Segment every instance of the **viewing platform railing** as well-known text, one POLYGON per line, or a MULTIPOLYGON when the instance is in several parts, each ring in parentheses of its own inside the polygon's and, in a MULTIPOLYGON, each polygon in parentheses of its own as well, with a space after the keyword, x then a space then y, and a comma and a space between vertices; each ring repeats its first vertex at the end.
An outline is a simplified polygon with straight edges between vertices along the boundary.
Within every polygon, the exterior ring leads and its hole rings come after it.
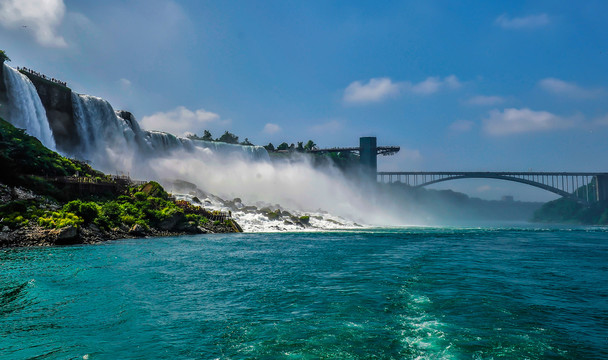
POLYGON ((54 78, 53 77, 49 77, 41 73, 34 71, 34 70, 23 67, 17 67, 18 72, 19 71, 26 72, 30 74, 38 77, 55 83, 61 85, 65 87, 67 87, 67 82, 62 81, 54 78))

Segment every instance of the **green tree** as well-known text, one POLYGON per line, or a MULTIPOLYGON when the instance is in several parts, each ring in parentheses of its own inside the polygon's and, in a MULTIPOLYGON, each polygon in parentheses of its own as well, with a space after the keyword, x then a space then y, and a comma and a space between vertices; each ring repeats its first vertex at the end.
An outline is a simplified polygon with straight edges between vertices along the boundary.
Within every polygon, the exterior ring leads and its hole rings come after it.
POLYGON ((237 136, 234 134, 227 131, 225 131, 225 133, 216 141, 233 144, 238 144, 238 136, 237 136))
POLYGON ((204 131, 203 135, 201 139, 207 141, 213 141, 213 139, 212 135, 209 130, 204 130, 204 131))
POLYGON ((255 145, 251 143, 248 139, 249 138, 245 138, 245 139, 242 143, 241 141, 241 145, 250 146, 252 146, 255 145))
POLYGON ((275 148, 273 144, 271 143, 270 143, 267 145, 263 147, 268 151, 275 151, 275 148))
POLYGON ((288 150, 290 145, 285 142, 282 143, 277 147, 277 150, 288 150))
POLYGON ((297 142, 297 145, 296 150, 300 152, 303 152, 304 151, 303 142, 297 142))
POLYGON ((11 61, 9 57, 7 56, 5 51, 4 50, 0 50, 0 63, 6 62, 10 62, 11 61))
POLYGON ((309 151, 317 148, 317 144, 316 144, 311 140, 309 140, 304 147, 305 150, 309 151))

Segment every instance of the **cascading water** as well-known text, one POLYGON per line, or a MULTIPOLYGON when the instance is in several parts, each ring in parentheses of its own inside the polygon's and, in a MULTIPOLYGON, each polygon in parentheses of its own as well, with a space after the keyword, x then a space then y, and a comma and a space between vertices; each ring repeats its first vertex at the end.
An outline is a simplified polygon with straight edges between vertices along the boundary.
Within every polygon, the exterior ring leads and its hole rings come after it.
POLYGON ((18 71, 3 63, 4 82, 6 86, 9 103, 8 116, 7 121, 19 128, 25 129, 27 133, 39 139, 46 147, 54 150, 56 146, 52 131, 47 120, 46 111, 43 106, 35 87, 29 79, 18 71))
POLYGON ((134 171, 133 161, 137 161, 139 166, 141 160, 147 160, 170 156, 173 151, 186 151, 196 156, 195 150, 199 148, 208 149, 219 155, 242 155, 245 159, 256 160, 269 160, 268 154, 265 149, 259 146, 244 146, 186 139, 164 132, 142 130, 137 122, 130 113, 122 111, 115 111, 107 101, 97 97, 72 93, 72 98, 76 125, 80 140, 80 146, 72 151, 73 156, 90 161, 94 167, 107 171, 134 171))

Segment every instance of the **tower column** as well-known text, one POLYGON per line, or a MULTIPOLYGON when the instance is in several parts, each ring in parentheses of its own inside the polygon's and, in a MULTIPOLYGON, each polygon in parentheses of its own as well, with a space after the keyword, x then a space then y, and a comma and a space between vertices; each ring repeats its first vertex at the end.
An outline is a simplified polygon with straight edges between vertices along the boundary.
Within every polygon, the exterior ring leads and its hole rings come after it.
POLYGON ((377 182, 377 141, 376 137, 360 137, 360 164, 365 177, 369 180, 373 182, 377 182))
POLYGON ((595 176, 596 184, 596 193, 597 201, 607 201, 608 199, 608 174, 601 174, 603 175, 599 175, 595 176))

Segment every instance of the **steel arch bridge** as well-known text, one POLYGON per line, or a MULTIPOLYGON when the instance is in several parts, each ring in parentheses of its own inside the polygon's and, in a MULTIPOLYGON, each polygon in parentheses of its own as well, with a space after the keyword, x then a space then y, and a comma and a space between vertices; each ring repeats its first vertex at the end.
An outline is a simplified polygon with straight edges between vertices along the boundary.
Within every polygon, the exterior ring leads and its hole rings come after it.
POLYGON ((441 182, 460 179, 478 178, 485 179, 496 179, 510 181, 530 185, 586 204, 602 200, 608 200, 608 173, 574 172, 376 172, 379 182, 390 183, 399 182, 414 187, 422 187, 441 182), (594 187, 594 191, 589 191, 590 187, 594 187))

